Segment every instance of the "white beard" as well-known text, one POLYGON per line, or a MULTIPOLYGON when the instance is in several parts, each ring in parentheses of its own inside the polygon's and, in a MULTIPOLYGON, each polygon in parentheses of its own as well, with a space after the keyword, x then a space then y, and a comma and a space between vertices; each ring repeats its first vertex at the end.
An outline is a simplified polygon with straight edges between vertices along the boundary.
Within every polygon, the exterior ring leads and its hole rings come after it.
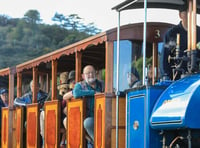
POLYGON ((86 77, 85 81, 89 84, 93 84, 96 80, 96 78, 89 78, 87 79, 86 77))

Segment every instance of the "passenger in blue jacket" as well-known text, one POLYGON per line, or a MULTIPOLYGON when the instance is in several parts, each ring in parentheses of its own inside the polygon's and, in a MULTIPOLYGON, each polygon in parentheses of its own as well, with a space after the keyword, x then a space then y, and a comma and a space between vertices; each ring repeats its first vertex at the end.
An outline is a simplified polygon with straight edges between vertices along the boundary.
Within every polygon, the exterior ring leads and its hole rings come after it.
POLYGON ((4 88, 0 90, 0 107, 7 107, 8 105, 8 90, 4 88))
MULTIPOLYGON (((41 111, 40 114, 40 132, 42 139, 42 145, 44 141, 43 142, 44 134, 44 111, 42 110, 44 103, 47 99, 48 98, 48 94, 47 93, 42 91, 41 89, 40 91, 40 85, 38 82, 38 85, 36 87, 38 93, 37 94, 37 103, 39 104, 40 110, 41 111)), ((30 83, 30 91, 22 96, 23 97, 15 98, 14 103, 14 105, 21 106, 26 106, 27 104, 31 104, 33 100, 32 99, 33 87, 33 79, 30 83)))
MULTIPOLYGON (((165 76, 172 80, 176 80, 180 78, 181 73, 177 71, 174 78, 173 79, 172 65, 174 65, 173 61, 169 62, 168 58, 171 53, 171 50, 175 48, 176 46, 177 34, 180 34, 180 57, 185 56, 185 57, 187 56, 187 52, 185 52, 187 49, 187 28, 187 8, 186 6, 179 10, 179 16, 181 20, 179 24, 169 29, 165 35, 164 40, 163 49, 161 54, 160 65, 160 70, 162 78, 164 76, 165 76)), ((181 67, 184 72, 187 72, 187 63, 188 62, 184 61, 181 67)), ((199 42, 200 40, 200 27, 197 26, 197 42, 199 42)), ((199 57, 199 52, 197 56, 199 57)))
POLYGON ((104 87, 102 82, 96 79, 96 76, 95 69, 92 65, 88 65, 84 67, 82 77, 83 77, 83 81, 76 83, 74 88, 73 90, 73 94, 74 98, 78 98, 83 97, 81 98, 86 98, 86 118, 84 121, 84 127, 86 131, 92 140, 93 142, 94 140, 94 95, 98 93, 100 93, 104 91, 104 87))
MULTIPOLYGON (((33 85, 33 81, 31 81, 30 84, 30 88, 31 90, 27 93, 25 94, 21 97, 15 99, 14 102, 15 105, 24 106, 26 106, 26 104, 30 104, 32 103, 32 99, 33 85)), ((38 86, 36 88, 38 92, 37 95, 37 101, 42 107, 43 105, 45 100, 47 99, 48 95, 47 93, 42 91, 41 89, 40 91, 40 84, 38 84, 38 86)))

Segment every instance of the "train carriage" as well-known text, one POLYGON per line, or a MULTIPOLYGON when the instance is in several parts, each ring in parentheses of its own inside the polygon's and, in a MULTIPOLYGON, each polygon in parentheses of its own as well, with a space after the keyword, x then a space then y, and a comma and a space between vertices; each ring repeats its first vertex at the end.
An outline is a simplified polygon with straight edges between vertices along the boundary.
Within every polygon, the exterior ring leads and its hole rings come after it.
MULTIPOLYGON (((44 139, 43 143, 44 147, 59 147, 60 142, 61 122, 61 102, 57 95, 57 87, 59 80, 59 74, 66 71, 75 70, 76 74, 75 78, 76 82, 80 81, 83 67, 89 64, 94 66, 98 74, 98 78, 105 82, 105 91, 101 94, 95 95, 94 120, 94 147, 153 147, 167 147, 173 139, 174 130, 167 131, 165 136, 165 132, 169 127, 162 122, 152 114, 150 123, 150 117, 152 109, 157 114, 157 109, 163 100, 167 100, 161 94, 172 91, 172 86, 178 86, 180 82, 165 82, 154 85, 158 79, 159 53, 162 48, 162 43, 165 32, 174 25, 167 23, 150 22, 152 23, 138 23, 121 26, 93 36, 32 60, 23 63, 11 68, 0 70, 0 77, 6 77, 7 84, 6 85, 9 89, 9 107, 2 110, 1 147, 37 147, 41 147, 40 126, 40 105, 36 98, 37 94, 36 85, 40 82, 42 90, 48 93, 49 99, 44 102, 44 139), (150 64, 153 66, 153 80, 150 85, 144 84, 141 86, 133 89, 129 89, 127 78, 127 73, 131 72, 131 66, 138 66, 140 77, 145 81, 145 64, 142 69, 141 62, 147 59, 152 59, 150 64), (18 107, 13 105, 14 98, 22 96, 28 89, 28 84, 32 78, 34 82, 33 103, 23 107, 18 107), (143 57, 144 53, 143 47, 145 50, 145 57, 143 57), (144 29, 145 24, 148 29, 144 29), (161 136, 160 131, 163 131, 161 136), (105 77, 103 74, 105 70, 105 77)), ((87 141, 85 137, 85 132, 83 128, 83 120, 85 116, 85 102, 82 98, 68 101, 67 106, 67 126, 66 135, 67 147, 87 147, 87 141)), ((161 0, 159 1, 149 1, 149 7, 176 9, 180 8, 186 1, 182 0, 168 1, 161 0)), ((137 1, 129 0, 120 4, 113 8, 119 12, 123 10, 140 8, 144 6, 144 1, 139 0, 137 1)), ((192 89, 198 93, 198 84, 192 89)), ((198 80, 198 75, 192 79, 198 80)), ((186 83, 191 80, 185 79, 186 83)), ((197 12, 200 11, 198 6, 197 12)), ((190 115, 187 116, 189 121, 190 115)), ((191 148, 191 144, 187 146, 191 148)))
MULTIPOLYGON (((17 83, 17 97, 21 96, 27 89, 25 86, 32 79, 37 82, 40 82, 44 91, 49 92, 51 95, 50 101, 45 103, 45 110, 47 117, 46 123, 49 127, 45 127, 46 136, 48 132, 56 134, 51 137, 45 138, 46 146, 48 148, 48 142, 56 147, 59 145, 59 139, 60 109, 59 101, 56 94, 57 92, 57 75, 62 72, 76 69, 76 81, 81 81, 81 72, 83 67, 88 64, 92 64, 100 74, 105 68, 105 92, 99 96, 95 96, 97 112, 95 121, 102 124, 96 124, 96 135, 100 138, 94 140, 97 148, 99 144, 105 147, 115 147, 115 121, 116 117, 115 112, 116 108, 115 103, 115 94, 116 84, 114 81, 116 78, 115 72, 116 60, 114 57, 116 55, 117 31, 116 28, 105 32, 57 50, 56 51, 21 64, 17 65, 14 72, 12 81, 17 83), (52 118, 48 118, 48 114, 51 115, 53 109, 55 114, 52 118), (53 117, 56 122, 51 126, 50 125, 53 117), (48 129, 53 127, 54 132, 48 129), (103 128, 103 129, 99 131, 99 126, 103 128), (97 114, 101 111, 101 115, 97 114)), ((121 33, 122 45, 128 43, 129 46, 125 46, 123 50, 127 50, 126 57, 129 57, 129 64, 131 64, 131 60, 135 58, 141 58, 142 37, 141 33, 143 28, 141 23, 136 24, 121 26, 121 33)), ((39 141, 37 141, 39 134, 38 127, 39 129, 39 121, 37 104, 37 100, 34 99, 32 105, 27 105, 26 112, 27 128, 24 128, 26 135, 26 147, 39 146, 39 141), (34 120, 31 118, 35 117, 34 120)), ((149 23, 148 26, 150 28, 148 38, 147 40, 149 44, 148 57, 152 56, 152 53, 155 52, 154 45, 161 41, 165 31, 171 26, 170 24, 158 23, 149 23), (161 36, 157 37, 155 32, 159 29, 161 36)), ((120 106, 119 143, 120 148, 125 146, 125 96, 121 95, 119 103, 120 106)), ((14 148, 16 145, 16 135, 11 135, 15 132, 11 132, 9 136, 13 136, 15 142, 12 143, 14 148)), ((129 67, 127 67, 126 72, 122 69, 123 74, 121 75, 126 77, 129 67)), ((128 87, 127 81, 123 83, 122 90, 128 87)), ((68 144, 72 143, 76 145, 74 140, 71 142, 69 137, 68 144)), ((85 139, 81 134, 82 140, 82 144, 85 143, 85 139)), ((68 109, 76 102, 70 102, 68 109)), ((76 115, 68 116, 73 120, 76 115)), ((9 93, 14 93, 14 86, 9 93)), ((17 117, 21 122, 22 116, 17 117)), ((100 76, 100 80, 104 78, 100 76)), ((23 145, 22 142, 20 147, 23 145)), ((21 124, 23 124, 22 120, 21 124)))

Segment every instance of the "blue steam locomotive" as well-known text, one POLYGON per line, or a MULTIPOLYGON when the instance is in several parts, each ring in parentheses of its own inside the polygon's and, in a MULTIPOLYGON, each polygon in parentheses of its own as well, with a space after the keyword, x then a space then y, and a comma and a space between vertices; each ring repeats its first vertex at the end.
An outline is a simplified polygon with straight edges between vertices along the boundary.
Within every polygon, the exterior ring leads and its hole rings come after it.
MULTIPOLYGON (((182 77, 178 80, 170 80, 165 78, 154 85, 144 85, 140 87, 132 89, 127 89, 126 94, 126 148, 144 148, 183 148, 200 147, 200 115, 199 117, 200 109, 200 79, 199 68, 198 48, 196 45, 196 33, 189 29, 188 32, 188 42, 187 57, 180 56, 179 51, 179 45, 175 44, 173 56, 168 58, 173 59, 172 69, 175 71, 180 69, 180 64, 183 60, 187 62, 187 72, 182 72, 182 77)), ((180 9, 185 6, 188 6, 188 15, 194 18, 199 11, 200 2, 193 0, 177 0, 173 1, 161 0, 151 0, 147 1, 143 0, 130 0, 122 3, 113 8, 119 12, 119 15, 122 10, 144 8, 145 12, 147 8, 154 8, 180 9)), ((188 18, 188 24, 192 28, 196 28, 196 22, 189 17, 188 18)), ((143 75, 144 83, 147 81, 145 75, 143 75)), ((144 33, 145 31, 145 22, 144 23, 144 33)))

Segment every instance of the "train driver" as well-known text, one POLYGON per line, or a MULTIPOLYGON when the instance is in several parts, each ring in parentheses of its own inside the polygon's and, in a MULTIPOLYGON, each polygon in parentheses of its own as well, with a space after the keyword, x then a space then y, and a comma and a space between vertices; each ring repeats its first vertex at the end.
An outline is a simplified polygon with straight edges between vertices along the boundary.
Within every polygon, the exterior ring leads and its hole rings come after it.
MULTIPOLYGON (((180 34, 180 56, 187 56, 187 52, 185 52, 187 48, 187 32, 188 28, 187 19, 187 6, 183 7, 179 10, 179 16, 181 20, 179 24, 174 26, 167 31, 164 38, 164 42, 163 49, 161 53, 160 64, 160 70, 162 78, 165 77, 166 77, 172 80, 176 80, 180 78, 181 74, 180 72, 176 71, 175 76, 173 76, 172 70, 172 66, 175 65, 171 62, 169 62, 168 58, 172 50, 176 45, 177 34, 180 34)), ((200 40, 200 27, 197 26, 197 42, 199 42, 200 40)), ((183 62, 181 68, 185 71, 187 71, 187 62, 183 62)))

